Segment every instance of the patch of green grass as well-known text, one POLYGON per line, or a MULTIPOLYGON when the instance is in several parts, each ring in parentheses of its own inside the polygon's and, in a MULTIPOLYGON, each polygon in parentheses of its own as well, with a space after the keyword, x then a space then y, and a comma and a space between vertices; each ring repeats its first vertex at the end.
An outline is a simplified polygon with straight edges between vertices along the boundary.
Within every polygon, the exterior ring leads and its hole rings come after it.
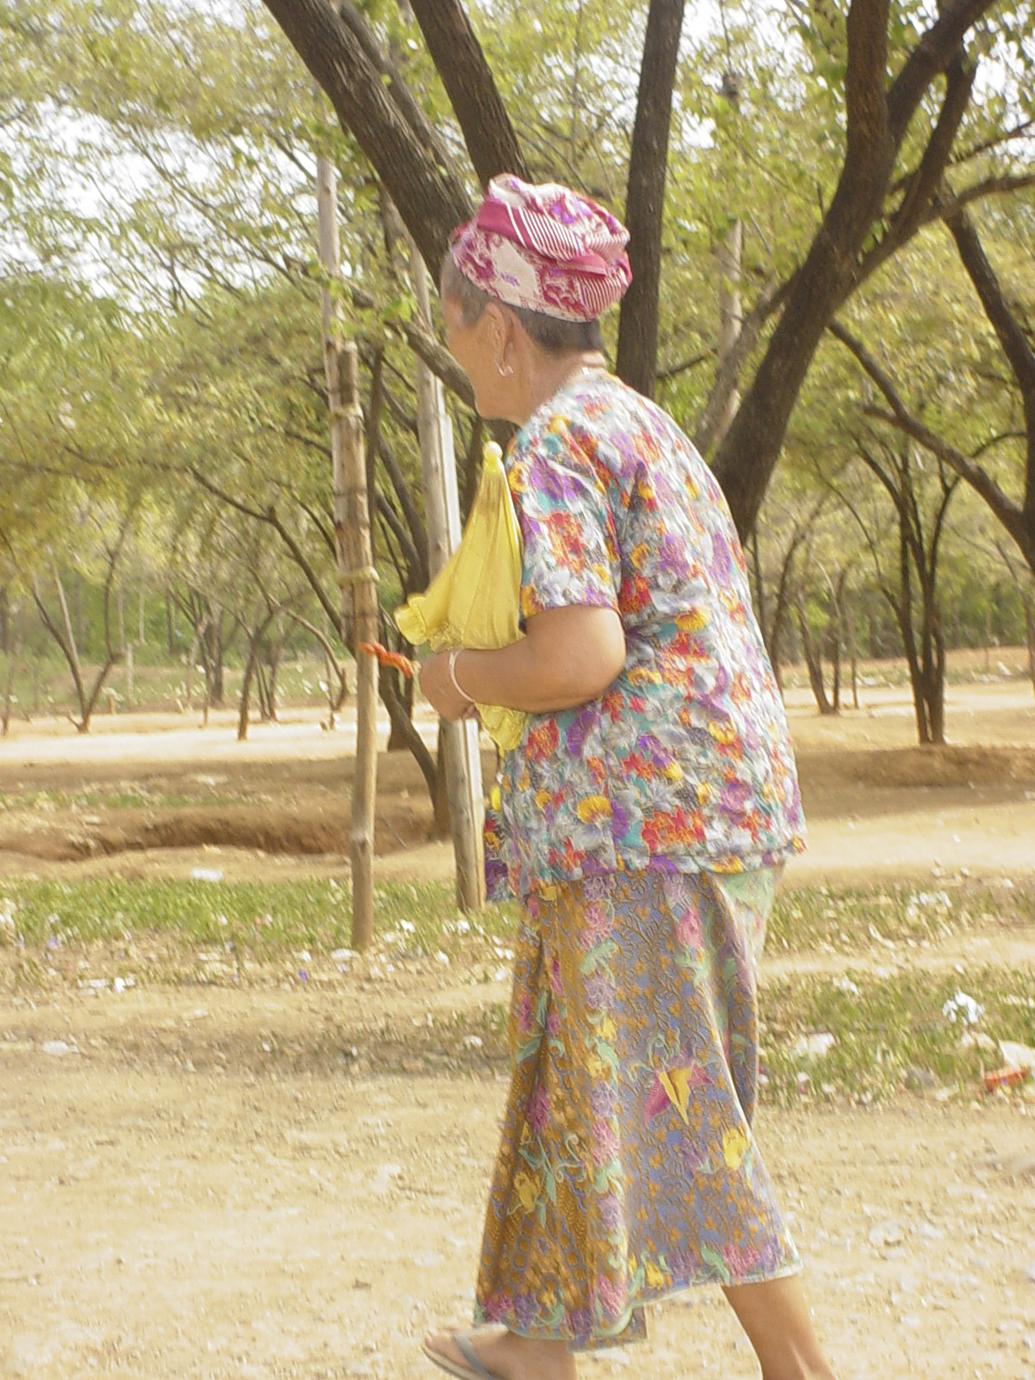
POLYGON ((805 1096, 847 1095, 863 1102, 884 1098, 907 1086, 940 1086, 978 1094, 982 1073, 998 1066, 997 1050, 960 1042, 968 1035, 1035 1045, 1035 969, 990 967, 948 972, 900 972, 886 978, 850 970, 838 977, 795 977, 767 984, 761 997, 762 1037, 768 1096, 783 1103, 805 1096), (959 991, 969 995, 984 1011, 973 1027, 948 1017, 944 1009, 959 991), (794 1048, 804 1036, 830 1033, 835 1041, 827 1053, 815 1058, 794 1048))
POLYGON ((1035 923, 1035 882, 1019 883, 1011 887, 981 883, 932 881, 929 885, 887 884, 875 887, 853 886, 849 887, 813 886, 786 890, 778 896, 768 929, 767 948, 768 953, 815 951, 848 953, 880 946, 882 942, 931 941, 974 928, 1035 923))
MULTIPOLYGON (((853 950, 868 961, 834 974, 795 974, 766 981, 761 996, 764 1098, 781 1103, 821 1098, 871 1102, 893 1096, 905 1088, 978 1096, 983 1072, 998 1065, 998 1050, 960 1043, 965 1033, 1035 1045, 1035 970, 1031 966, 873 971, 873 954, 884 951, 872 932, 895 944, 931 938, 977 923, 1018 923, 1035 918, 1035 888, 970 886, 956 891, 906 887, 802 888, 783 895, 773 920, 770 945, 778 951, 853 950), (983 1012, 973 1029, 947 1017, 943 1008, 960 990, 978 1002, 983 1012), (819 1058, 796 1046, 805 1036, 832 1035, 833 1043, 819 1058)), ((54 964, 74 981, 93 972, 135 974, 151 982, 240 982, 243 964, 268 965, 338 978, 331 953, 350 944, 351 902, 348 882, 329 880, 273 883, 96 879, 75 883, 10 881, 0 885, 0 952, 14 959, 12 976, 19 991, 39 988, 55 977, 54 964), (207 948, 218 964, 199 961, 207 948)), ((452 884, 399 882, 376 888, 375 946, 365 970, 374 980, 390 971, 409 974, 418 994, 421 972, 437 971, 439 960, 460 972, 502 977, 508 969, 517 907, 496 905, 470 918, 459 913, 452 884)), ((419 1038, 433 1053, 474 1059, 505 1059, 506 1004, 494 1003, 481 1008, 442 1014, 419 1038)))
MULTIPOLYGON (((273 958, 303 947, 319 955, 348 945, 351 931, 351 893, 347 882, 332 880, 262 883, 191 880, 153 880, 93 879, 72 884, 46 881, 10 881, 0 884, 0 943, 38 949, 56 938, 61 944, 118 941, 160 935, 195 945, 234 942, 239 949, 258 957, 273 958)), ((422 954, 436 952, 451 933, 505 934, 512 922, 495 906, 470 923, 460 917, 451 883, 399 883, 379 885, 375 894, 375 937, 394 935, 405 950, 422 954)))
MULTIPOLYGON (((44 814, 62 810, 111 809, 149 809, 162 810, 188 808, 223 808, 241 804, 240 794, 199 791, 191 793, 163 793, 144 785, 132 786, 120 785, 109 789, 100 787, 71 791, 57 789, 6 793, 0 800, 0 810, 23 812, 30 811, 44 814)), ((266 797, 249 795, 249 803, 261 802, 266 797)))
MULTIPOLYGON (((1035 1045, 1035 972, 987 968, 941 974, 901 974, 885 980, 855 972, 843 979, 797 978, 766 986, 762 995, 762 1102, 784 1106, 813 1102, 845 1100, 866 1105, 887 1100, 909 1090, 953 1098, 984 1097, 983 1074, 1000 1065, 995 1049, 960 1043, 968 1035, 1035 1045), (974 1027, 950 1020, 942 1008, 961 990, 983 1006, 982 1020, 974 1027), (831 1034, 835 1041, 826 1054, 812 1058, 795 1047, 803 1036, 831 1034)), ((507 1059, 507 1006, 496 1003, 437 1018, 433 1032, 422 1028, 411 1040, 424 1048, 468 1052, 470 1061, 507 1059)))
MULTIPOLYGON (((238 935, 259 934, 266 953, 303 947, 319 953, 347 945, 351 924, 351 898, 348 880, 265 882, 94 879, 74 883, 11 880, 0 885, 0 913, 7 909, 14 923, 0 929, 0 941, 15 934, 28 945, 44 943, 52 934, 85 941, 118 939, 148 931, 179 935, 189 942, 211 943, 225 938, 228 929, 238 935)), ((847 953, 878 949, 881 941, 932 940, 978 925, 1035 923, 1035 883, 1009 888, 972 885, 952 889, 934 884, 926 889, 902 885, 867 888, 807 887, 785 892, 778 899, 769 929, 767 953, 793 953, 821 950, 847 953)), ((376 935, 416 954, 432 953, 465 937, 503 938, 514 929, 516 906, 492 906, 476 917, 461 918, 450 882, 398 882, 378 886, 375 901, 376 935)))

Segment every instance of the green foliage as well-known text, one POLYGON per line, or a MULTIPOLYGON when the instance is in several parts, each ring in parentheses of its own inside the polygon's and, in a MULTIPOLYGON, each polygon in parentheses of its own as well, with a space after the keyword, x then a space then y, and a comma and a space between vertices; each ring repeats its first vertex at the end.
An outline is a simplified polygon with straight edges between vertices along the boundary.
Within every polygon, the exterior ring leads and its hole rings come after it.
MULTIPOLYGON (((99 647, 98 557, 82 540, 133 507, 134 526, 123 557, 127 580, 204 592, 209 605, 247 623, 269 595, 321 617, 279 534, 253 515, 274 511, 323 588, 336 598, 327 532, 330 501, 314 225, 314 155, 325 152, 336 162, 345 277, 333 293, 363 351, 363 395, 374 350, 383 349, 390 396, 383 431, 407 484, 418 490, 411 357, 400 331, 414 316, 405 245, 397 242, 376 183, 259 0, 169 5, 149 0, 1 0, 0 195, 9 228, 0 260, 0 583, 21 593, 53 563, 89 591, 85 653, 99 647), (353 284, 371 305, 353 305, 353 284)), ((836 188, 844 136, 845 4, 811 6, 728 0, 722 13, 695 12, 684 33, 670 151, 661 322, 662 403, 692 432, 714 377, 719 243, 736 220, 745 228, 741 290, 745 312, 797 267, 836 188)), ((473 3, 471 15, 535 176, 567 180, 621 208, 646 6, 639 0, 539 5, 473 3)), ((1004 380, 1002 356, 942 229, 932 225, 854 297, 846 314, 932 428, 968 454, 998 437, 982 455, 1002 487, 1016 496, 1022 446, 1017 395, 1004 380)), ((831 480, 876 530, 891 531, 888 501, 857 468, 857 435, 880 427, 861 413, 872 400, 841 346, 823 347, 795 412, 783 467, 762 520, 761 560, 771 598, 788 538, 831 480)), ((1032 9, 1016 1, 1000 5, 980 40, 988 54, 948 177, 953 191, 1025 170, 1031 140, 1000 137, 1031 114, 1032 9)), ((956 499, 943 555, 945 622, 954 641, 1020 638, 1025 598, 975 500, 956 499)), ((871 550, 843 500, 824 512, 798 563, 810 616, 823 623, 830 585, 844 560, 866 652, 895 653, 897 633, 877 589, 876 563, 895 556, 887 542, 871 550)), ((428 116, 452 147, 460 143, 449 105, 417 30, 389 0, 371 0, 362 9, 428 116)), ((977 205, 990 256, 1031 320, 1030 256, 1035 210, 1030 191, 977 205)), ((911 0, 893 7, 888 76, 894 76, 930 15, 930 6, 911 0)), ((395 540, 380 529, 378 557, 387 607, 403 595, 409 574, 395 540)), ((896 177, 916 166, 939 92, 910 129, 896 177)))
MULTIPOLYGON (((0 890, 13 920, 13 940, 46 954, 63 948, 140 941, 164 935, 180 946, 226 944, 259 961, 283 957, 300 947, 322 956, 347 945, 352 926, 348 882, 312 881, 269 884, 197 881, 135 881, 99 879, 72 885, 53 882, 6 881, 0 890)), ((383 935, 406 921, 406 944, 417 952, 434 952, 442 941, 442 926, 456 918, 454 889, 444 884, 381 884, 376 891, 377 931, 383 935)))

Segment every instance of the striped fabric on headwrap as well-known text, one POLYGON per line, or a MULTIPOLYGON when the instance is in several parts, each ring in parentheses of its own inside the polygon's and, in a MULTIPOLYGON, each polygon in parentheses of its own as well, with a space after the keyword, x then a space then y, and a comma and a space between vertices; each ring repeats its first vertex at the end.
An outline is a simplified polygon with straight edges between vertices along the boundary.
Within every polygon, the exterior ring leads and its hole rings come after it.
POLYGON ((476 217, 458 227, 451 240, 452 259, 461 274, 489 295, 505 303, 571 321, 592 321, 622 297, 632 278, 625 247, 630 234, 606 209, 562 186, 552 183, 531 185, 508 173, 493 179, 476 217))

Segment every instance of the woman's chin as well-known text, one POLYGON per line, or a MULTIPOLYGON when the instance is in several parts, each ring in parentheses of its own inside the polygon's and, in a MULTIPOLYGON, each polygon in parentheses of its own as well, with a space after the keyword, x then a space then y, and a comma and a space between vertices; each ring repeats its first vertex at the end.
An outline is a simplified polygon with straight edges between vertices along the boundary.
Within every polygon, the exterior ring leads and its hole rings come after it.
POLYGON ((476 392, 474 400, 475 408, 479 416, 487 422, 508 420, 504 406, 498 399, 484 398, 476 392))

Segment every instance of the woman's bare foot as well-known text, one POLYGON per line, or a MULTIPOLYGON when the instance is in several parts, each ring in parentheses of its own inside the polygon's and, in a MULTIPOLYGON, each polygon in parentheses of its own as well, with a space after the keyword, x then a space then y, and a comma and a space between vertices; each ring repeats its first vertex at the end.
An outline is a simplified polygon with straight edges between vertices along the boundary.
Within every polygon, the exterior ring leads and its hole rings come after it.
MULTIPOLYGON (((511 1332, 482 1329, 463 1333, 483 1366, 500 1380, 576 1380, 575 1358, 564 1343, 535 1340, 521 1337, 511 1332)), ((467 1364, 452 1339, 452 1331, 428 1335, 424 1343, 429 1349, 461 1365, 467 1364)))

